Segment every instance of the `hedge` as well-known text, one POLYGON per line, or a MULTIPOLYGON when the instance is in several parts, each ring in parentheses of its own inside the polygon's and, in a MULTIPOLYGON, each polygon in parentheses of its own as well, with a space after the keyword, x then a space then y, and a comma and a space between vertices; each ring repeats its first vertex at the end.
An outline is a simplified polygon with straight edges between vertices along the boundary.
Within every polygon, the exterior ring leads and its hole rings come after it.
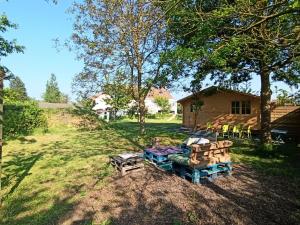
POLYGON ((47 129, 47 120, 44 114, 42 109, 39 108, 36 102, 30 101, 23 102, 14 102, 4 103, 4 123, 3 130, 5 138, 31 134, 35 128, 42 128, 47 129))

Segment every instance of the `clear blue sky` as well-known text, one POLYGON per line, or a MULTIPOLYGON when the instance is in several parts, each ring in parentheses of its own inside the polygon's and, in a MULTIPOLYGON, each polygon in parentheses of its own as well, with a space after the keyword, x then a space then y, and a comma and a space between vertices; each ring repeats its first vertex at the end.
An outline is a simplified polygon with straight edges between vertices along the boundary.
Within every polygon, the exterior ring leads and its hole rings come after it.
MULTIPOLYGON (((18 43, 26 47, 24 54, 13 54, 2 60, 2 64, 6 66, 15 74, 21 77, 25 84, 29 95, 37 99, 41 99, 42 93, 44 92, 46 82, 49 78, 51 73, 56 74, 61 91, 74 98, 71 93, 71 83, 73 78, 76 73, 80 72, 83 66, 81 62, 75 60, 75 54, 64 49, 59 52, 54 47, 53 39, 58 38, 62 41, 69 38, 72 32, 72 17, 65 12, 74 0, 62 0, 56 5, 47 2, 43 0, 0 0, 0 14, 5 13, 11 21, 19 25, 19 29, 10 31, 4 36, 9 39, 17 39, 18 43)), ((260 82, 256 76, 252 82, 252 88, 257 91, 260 89, 260 82)), ((184 97, 187 93, 179 92, 173 94, 176 99, 184 97)), ((279 87, 290 91, 289 87, 280 83, 275 83, 279 87)))
POLYGON ((58 5, 50 4, 43 0, 10 0, 6 2, 5 0, 0 0, 0 13, 5 13, 11 21, 18 24, 18 29, 9 31, 5 37, 12 39, 16 38, 19 44, 23 45, 26 47, 24 54, 14 54, 7 57, 2 60, 2 64, 9 68, 15 74, 21 77, 25 84, 29 95, 35 98, 40 99, 45 89, 46 82, 49 78, 51 73, 56 74, 61 91, 71 95, 71 83, 75 74, 81 71, 82 63, 75 60, 75 55, 71 52, 65 49, 59 52, 54 47, 53 39, 58 38, 64 40, 70 36, 72 31, 72 23, 71 16, 65 12, 73 1, 69 0, 61 0, 58 5))

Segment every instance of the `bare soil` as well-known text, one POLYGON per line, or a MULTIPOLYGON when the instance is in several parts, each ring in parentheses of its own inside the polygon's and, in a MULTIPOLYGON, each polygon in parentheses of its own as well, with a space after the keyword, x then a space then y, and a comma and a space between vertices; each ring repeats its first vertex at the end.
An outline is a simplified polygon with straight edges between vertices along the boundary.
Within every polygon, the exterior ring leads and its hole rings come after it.
POLYGON ((288 181, 284 178, 280 177, 267 176, 259 173, 250 167, 245 165, 236 165, 232 176, 220 177, 213 182, 207 182, 206 184, 196 185, 175 175, 164 172, 147 165, 144 171, 134 172, 123 177, 120 176, 117 171, 115 176, 108 182, 108 186, 98 190, 91 190, 87 196, 77 205, 73 209, 71 212, 61 219, 60 224, 68 225, 83 224, 107 224, 138 225, 193 224, 255 224, 270 225, 275 224, 286 225, 299 224, 299 186, 288 181))

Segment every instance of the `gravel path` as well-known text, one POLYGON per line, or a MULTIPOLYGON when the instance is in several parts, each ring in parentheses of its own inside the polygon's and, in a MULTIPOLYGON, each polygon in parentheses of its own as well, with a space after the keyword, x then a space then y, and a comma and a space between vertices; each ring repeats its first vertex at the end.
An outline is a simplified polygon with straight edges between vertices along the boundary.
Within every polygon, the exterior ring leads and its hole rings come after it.
POLYGON ((108 186, 100 190, 93 190, 84 200, 74 207, 74 210, 63 218, 60 223, 65 225, 88 224, 87 221, 92 221, 97 224, 109 219, 113 224, 132 225, 138 225, 193 224, 252 224, 273 225, 271 224, 289 225, 298 224, 295 217, 297 211, 299 216, 300 207, 296 200, 299 193, 299 187, 288 182, 283 178, 264 176, 256 172, 250 167, 243 165, 236 165, 232 176, 219 178, 212 183, 208 183, 203 185, 195 185, 174 175, 163 172, 149 166, 143 171, 130 174, 124 177, 116 176, 112 178, 108 186))

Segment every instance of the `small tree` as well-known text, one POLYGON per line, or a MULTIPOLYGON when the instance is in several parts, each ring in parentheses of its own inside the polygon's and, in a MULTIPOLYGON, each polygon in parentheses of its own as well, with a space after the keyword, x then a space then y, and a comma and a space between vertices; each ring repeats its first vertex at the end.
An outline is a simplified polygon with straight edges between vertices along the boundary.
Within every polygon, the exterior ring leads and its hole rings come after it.
POLYGON ((191 106, 192 107, 191 111, 194 112, 194 130, 198 129, 197 128, 197 120, 199 113, 201 110, 204 103, 203 102, 203 101, 198 98, 196 94, 195 93, 193 100, 193 102, 191 106))
POLYGON ((167 98, 163 96, 158 96, 154 98, 154 102, 161 108, 161 112, 163 113, 167 113, 170 112, 170 106, 168 98, 167 98))
POLYGON ((105 98, 106 103, 112 106, 112 111, 113 111, 115 116, 120 110, 125 110, 129 108, 129 104, 133 99, 131 95, 129 85, 125 73, 120 71, 117 71, 115 75, 116 76, 111 76, 109 80, 103 85, 103 91, 104 93, 109 95, 111 97, 106 99, 105 98))
POLYGON ((61 102, 61 95, 62 95, 58 87, 58 84, 56 80, 56 76, 53 74, 52 73, 49 81, 48 79, 46 86, 46 90, 43 96, 44 101, 51 103, 57 103, 61 102))
POLYGON ((11 91, 13 91, 16 95, 16 100, 23 101, 28 100, 28 97, 24 82, 19 78, 21 77, 15 76, 10 81, 10 87, 11 91))
POLYGON ((288 92, 288 91, 281 89, 278 90, 279 94, 277 96, 277 104, 280 105, 293 104, 294 106, 295 102, 293 98, 288 92))

